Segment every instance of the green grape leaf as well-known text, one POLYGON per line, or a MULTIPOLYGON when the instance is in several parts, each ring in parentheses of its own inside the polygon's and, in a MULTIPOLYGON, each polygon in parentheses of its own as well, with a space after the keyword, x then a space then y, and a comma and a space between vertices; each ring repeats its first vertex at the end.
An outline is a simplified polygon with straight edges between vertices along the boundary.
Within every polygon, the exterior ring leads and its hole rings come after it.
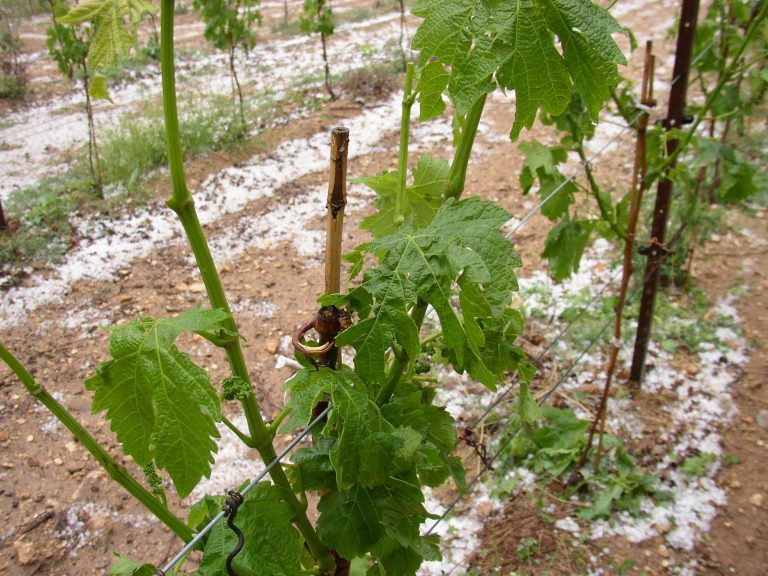
POLYGON ((381 380, 386 349, 396 343, 405 348, 410 360, 416 360, 418 342, 414 340, 414 349, 410 350, 407 345, 413 335, 413 328, 405 320, 408 309, 417 298, 433 306, 439 317, 444 334, 443 341, 451 361, 458 371, 467 371, 475 379, 492 389, 498 376, 488 369, 480 358, 484 340, 478 325, 484 316, 502 315, 518 285, 513 269, 520 266, 520 260, 513 247, 499 232, 499 227, 510 219, 509 213, 492 203, 476 198, 459 201, 450 200, 441 207, 429 226, 417 230, 410 219, 392 235, 376 239, 370 246, 370 252, 380 254, 381 265, 365 274, 361 287, 373 297, 375 317, 367 318, 338 336, 337 342, 353 344, 358 352, 354 368, 364 379, 381 380), (454 309, 452 283, 460 272, 463 277, 460 284, 462 291, 460 300, 463 317, 454 309), (391 326, 399 318, 398 325, 391 326))
POLYGON ((213 519, 222 509, 225 503, 225 497, 221 496, 212 496, 206 494, 203 498, 196 502, 190 507, 187 519, 187 525, 195 531, 199 531, 213 519))
POLYGON ((523 127, 530 130, 535 120, 539 107, 550 113, 558 113, 567 106, 571 92, 571 82, 563 58, 554 45, 539 3, 528 2, 503 3, 496 14, 499 21, 496 51, 500 54, 501 64, 497 73, 497 81, 503 89, 514 90, 516 105, 514 121, 510 136, 513 141, 517 139, 523 127))
POLYGON ((421 73, 419 80, 419 102, 420 118, 422 122, 439 116, 446 110, 446 103, 443 98, 443 94, 447 87, 450 79, 450 75, 439 61, 432 61, 427 63, 421 73))
POLYGON ((348 559, 364 554, 381 538, 384 532, 380 497, 383 487, 367 488, 359 484, 355 484, 343 491, 333 490, 323 496, 318 505, 320 515, 317 525, 318 534, 324 543, 348 559))
POLYGON ((396 397, 389 403, 382 407, 382 412, 387 421, 396 427, 407 426, 420 434, 421 438, 446 453, 451 452, 456 445, 456 434, 454 418, 442 407, 422 403, 422 392, 418 390, 401 397, 396 397))
POLYGON ((231 0, 194 0, 193 5, 194 9, 199 12, 205 24, 204 37, 217 48, 223 50, 228 50, 232 47, 241 46, 247 51, 256 45, 257 35, 252 29, 253 22, 262 23, 262 13, 254 8, 259 4, 259 0, 240 0, 237 5, 238 9, 234 9, 231 0))
POLYGON ((498 87, 515 91, 515 117, 510 134, 512 140, 516 140, 522 129, 532 127, 539 109, 551 114, 563 113, 569 102, 573 85, 584 98, 591 116, 595 119, 602 104, 619 81, 617 65, 626 63, 623 54, 612 38, 612 33, 625 32, 607 11, 588 0, 522 0, 515 2, 476 0, 417 0, 412 13, 424 19, 413 38, 413 48, 419 51, 422 65, 419 88, 422 121, 440 115, 446 109, 442 94, 448 94, 458 116, 462 116, 485 94, 498 87))
POLYGON ((107 77, 100 75, 96 75, 91 79, 89 89, 89 94, 92 98, 96 99, 111 100, 108 92, 107 77))
POLYGON ((143 563, 134 560, 127 556, 117 553, 114 555, 118 558, 110 565, 109 572, 112 576, 152 576, 156 570, 151 564, 143 563))
POLYGON ((425 65, 420 78, 420 117, 423 122, 438 115, 445 109, 441 94, 446 87, 460 115, 464 115, 475 102, 485 93, 494 90, 495 84, 489 81, 498 64, 496 55, 491 51, 490 40, 483 37, 478 28, 478 12, 485 12, 479 2, 466 2, 462 0, 421 0, 413 6, 413 13, 424 18, 412 41, 413 48, 420 51, 420 59, 425 65))
POLYGON ((335 487, 335 472, 330 460, 330 451, 336 447, 336 438, 324 436, 313 446, 297 450, 292 457, 292 461, 295 466, 286 470, 296 490, 300 489, 304 491, 315 490, 319 491, 331 487, 335 487))
POLYGON ((515 406, 517 412, 522 422, 528 425, 533 425, 542 418, 542 413, 539 406, 530 393, 528 381, 522 380, 516 397, 515 406))
POLYGON ((95 28, 88 54, 88 64, 91 69, 98 71, 102 71, 118 63, 119 57, 127 53, 133 45, 136 37, 136 28, 141 18, 144 13, 155 13, 158 9, 148 0, 87 0, 74 7, 65 15, 57 19, 61 24, 75 25, 87 22, 95 22, 95 28))
POLYGON ((336 341, 338 346, 351 345, 356 348, 355 370, 363 379, 376 385, 381 383, 386 378, 386 351, 395 341, 406 350, 410 359, 415 359, 419 353, 418 330, 412 319, 406 314, 406 302, 413 299, 413 290, 406 278, 402 275, 391 271, 374 269, 367 272, 365 276, 365 286, 368 291, 380 295, 381 305, 377 314, 358 322, 337 336, 336 341))
POLYGON ((93 412, 107 411, 110 426, 128 454, 143 468, 153 461, 168 472, 178 492, 183 498, 196 486, 202 476, 208 476, 217 447, 214 440, 220 436, 214 423, 221 420, 220 401, 207 373, 173 345, 176 338, 183 331, 219 330, 229 314, 221 310, 206 310, 196 307, 170 319, 141 319, 126 325, 113 328, 110 343, 111 360, 101 364, 96 374, 85 381, 86 388, 94 393, 93 412))
POLYGON ((732 203, 744 201, 754 195, 759 190, 754 180, 758 170, 750 163, 742 158, 735 162, 724 162, 721 177, 720 186, 717 192, 718 198, 725 203, 732 203))
POLYGON ((498 374, 515 371, 525 379, 533 368, 529 363, 525 354, 515 343, 518 336, 523 332, 524 318, 518 310, 507 308, 501 316, 496 316, 484 320, 483 327, 485 343, 482 352, 483 361, 489 369, 498 374))
MULTIPOLYGON (((350 559, 363 554, 372 549, 381 558, 381 553, 390 553, 392 546, 387 543, 393 542, 400 546, 419 549, 422 545, 418 527, 430 516, 423 507, 423 496, 415 478, 407 476, 402 478, 394 478, 386 485, 367 487, 357 484, 343 490, 331 490, 321 498, 317 508, 320 514, 317 525, 318 534, 325 544, 334 549, 344 557, 350 559)), ((434 557, 435 553, 430 551, 429 556, 434 557)))
MULTIPOLYGON (((423 155, 413 170, 413 183, 405 188, 404 204, 401 208, 402 214, 413 215, 414 225, 419 228, 427 226, 432 220, 442 202, 443 195, 449 183, 448 177, 450 166, 445 160, 436 159, 429 155, 423 155)), ((377 193, 376 205, 378 209, 377 213, 363 220, 361 228, 369 230, 376 237, 394 232, 400 224, 396 219, 396 199, 399 183, 397 172, 386 172, 382 175, 361 179, 361 181, 377 193)))
POLYGON ((569 277, 573 272, 578 270, 583 253, 594 227, 593 223, 585 220, 573 220, 566 216, 549 232, 542 256, 548 259, 552 277, 557 280, 563 280, 569 277))
POLYGON ((328 420, 328 427, 340 429, 337 445, 330 452, 330 458, 336 473, 336 480, 339 488, 344 489, 356 483, 367 486, 373 486, 385 482, 396 470, 394 460, 404 441, 393 434, 394 428, 382 416, 377 405, 364 391, 360 391, 356 375, 349 370, 345 376, 337 379, 332 395, 334 408, 328 420))
POLYGON ((329 6, 325 6, 325 0, 304 0, 302 11, 300 15, 300 30, 305 34, 320 33, 327 37, 333 34, 335 29, 335 22, 333 14, 329 6))
POLYGON ((619 79, 617 64, 626 65, 626 59, 612 37, 613 33, 625 32, 609 12, 589 0, 536 0, 541 6, 549 27, 559 38, 568 71, 579 94, 584 98, 591 117, 595 120, 603 103, 610 95, 610 88, 617 86, 619 79))
POLYGON ((561 146, 548 147, 535 140, 519 144, 519 149, 526 154, 524 165, 519 177, 519 181, 523 188, 523 193, 527 194, 538 179, 539 185, 537 193, 542 200, 547 198, 560 186, 560 190, 553 194, 541 208, 542 214, 553 221, 558 219, 568 212, 569 206, 575 202, 574 194, 578 191, 576 184, 571 181, 566 183, 566 178, 561 172, 558 166, 567 161, 567 151, 561 146))
POLYGON ((442 559, 439 548, 439 537, 435 535, 430 535, 423 538, 421 542, 412 546, 403 546, 393 538, 386 536, 378 542, 374 551, 386 574, 396 574, 406 576, 414 576, 424 561, 438 561, 442 559))
POLYGON ((290 393, 290 398, 286 406, 290 411, 290 417, 283 425, 280 430, 283 434, 292 432, 299 427, 309 424, 312 418, 312 411, 318 401, 322 399, 323 395, 332 391, 335 376, 333 371, 328 368, 322 367, 317 370, 313 368, 298 371, 288 380, 283 384, 283 389, 290 393))
MULTIPOLYGON (((292 523, 295 514, 289 503, 284 500, 282 490, 266 482, 261 482, 246 495, 235 518, 235 523, 244 534, 244 546, 233 562, 236 573, 242 576, 298 576, 306 574, 301 565, 304 554, 303 538, 292 523)), ((226 558, 237 545, 237 535, 223 522, 219 522, 211 531, 206 541, 202 560, 197 573, 201 576, 219 576, 226 573, 226 558)))

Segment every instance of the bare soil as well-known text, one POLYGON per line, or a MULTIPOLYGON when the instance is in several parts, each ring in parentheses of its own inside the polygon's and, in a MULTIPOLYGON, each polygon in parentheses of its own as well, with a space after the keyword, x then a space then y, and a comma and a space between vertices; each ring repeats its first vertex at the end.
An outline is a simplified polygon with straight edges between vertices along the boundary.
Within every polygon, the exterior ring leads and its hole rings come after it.
MULTIPOLYGON (((0 531, 0 573, 10 576, 104 574, 116 550, 159 565, 178 549, 180 542, 107 477, 85 450, 30 397, 4 364, 0 368, 0 512, 6 523, 0 531)), ((81 384, 106 357, 108 334, 91 322, 68 327, 63 321, 74 311, 86 311, 95 318, 117 322, 141 316, 160 316, 179 312, 205 299, 187 247, 180 242, 124 266, 115 282, 76 282, 63 303, 40 308, 23 324, 2 330, 2 341, 28 368, 130 470, 138 472, 131 461, 124 459, 103 415, 90 413, 91 398, 81 384)), ((768 509, 760 499, 768 490, 763 472, 768 431, 757 423, 758 412, 767 408, 768 357, 764 345, 768 332, 767 255, 732 229, 699 253, 694 271, 699 284, 713 298, 731 288, 746 256, 756 261, 743 282, 750 292, 738 302, 748 336, 756 343, 751 360, 735 389, 741 413, 724 434, 727 452, 741 460, 723 470, 717 481, 729 492, 729 502, 693 554, 701 563, 701 574, 765 575, 768 571, 768 509)), ((246 357, 265 416, 272 419, 282 407, 281 384, 291 371, 274 369, 276 355, 283 351, 281 341, 314 311, 324 278, 320 258, 300 257, 288 242, 250 249, 219 270, 231 301, 242 309, 237 322, 247 340, 246 357), (275 316, 266 317, 257 310, 264 301, 274 306, 275 316)), ((637 562, 626 574, 668 574, 677 557, 657 539, 633 545, 614 537, 575 549, 570 535, 556 530, 540 515, 540 500, 558 504, 556 516, 568 514, 568 507, 557 501, 555 490, 511 501, 502 517, 488 522, 483 535, 483 550, 471 564, 482 574, 584 574, 587 559, 608 547, 612 553, 603 566, 612 575, 626 559, 637 562), (519 555, 520 543, 534 539, 538 548, 524 559, 519 555)), ((487 122, 495 133, 480 136, 479 151, 468 172, 467 193, 495 199, 519 217, 532 203, 519 194, 518 174, 523 157, 515 144, 498 142, 498 133, 512 126, 512 108, 492 101, 487 122)), ((246 162, 256 152, 267 154, 283 141, 328 130, 360 111, 360 103, 348 98, 331 104, 302 121, 287 126, 242 149, 197 159, 186 167, 191 188, 224 167, 246 162)), ((326 175, 317 173, 287 184, 273 196, 250 203, 243 212, 226 216, 207 228, 213 236, 245 217, 265 214, 325 181, 326 175)), ((629 133, 621 146, 595 163, 598 179, 619 192, 627 186, 633 147, 629 133)), ((524 274, 537 269, 549 223, 539 215, 515 239, 525 262, 524 274)), ((381 152, 357 159, 350 166, 351 175, 370 175, 393 167, 398 135, 393 131, 381 144, 381 152)), ((229 375, 224 355, 196 336, 181 343, 194 359, 209 369, 214 383, 229 375)), ((357 226, 370 209, 347 218, 345 250, 366 239, 357 226)), ((641 397, 638 403, 646 421, 664 422, 659 399, 641 397)), ((737 214, 732 221, 746 223, 759 237, 768 238, 764 211, 753 218, 737 214)), ((626 21, 642 42, 652 26, 638 12, 626 21)), ((152 182, 157 199, 169 196, 170 183, 164 175, 152 182)), ((58 94, 56 86, 48 84, 32 97, 44 101, 58 94)), ((661 61, 672 49, 659 30, 657 49, 661 61)), ((448 133, 433 151, 440 156, 451 138, 448 133)), ((527 137, 548 138, 548 130, 538 127, 527 137)), ((630 75, 637 79, 639 57, 630 62, 630 75)), ((183 517, 188 503, 173 502, 173 508, 183 517)), ((41 50, 40 41, 29 40, 29 50, 41 50)), ((323 229, 323 214, 317 214, 316 229, 323 229)), ((193 16, 186 15, 179 21, 193 24, 193 16)), ((238 409, 227 405, 227 414, 234 416, 238 409)), ((40 24, 30 24, 30 30, 40 30, 40 24)))

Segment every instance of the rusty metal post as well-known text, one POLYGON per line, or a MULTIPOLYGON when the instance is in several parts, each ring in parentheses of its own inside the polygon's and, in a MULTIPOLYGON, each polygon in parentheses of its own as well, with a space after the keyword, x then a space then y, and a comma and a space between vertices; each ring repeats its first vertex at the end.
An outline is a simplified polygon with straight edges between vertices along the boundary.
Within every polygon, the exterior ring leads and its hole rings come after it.
MULTIPOLYGON (((661 177, 658 184, 647 264, 644 279, 642 298, 630 377, 630 386, 636 389, 640 387, 643 378, 655 301, 664 253, 664 248, 673 184, 667 173, 674 168, 674 161, 661 177)), ((677 39, 677 45, 667 118, 665 122, 666 129, 680 128, 683 123, 691 61, 699 9, 699 0, 683 0, 677 39)), ((677 140, 671 138, 667 143, 667 156, 673 156, 678 146, 677 140)))

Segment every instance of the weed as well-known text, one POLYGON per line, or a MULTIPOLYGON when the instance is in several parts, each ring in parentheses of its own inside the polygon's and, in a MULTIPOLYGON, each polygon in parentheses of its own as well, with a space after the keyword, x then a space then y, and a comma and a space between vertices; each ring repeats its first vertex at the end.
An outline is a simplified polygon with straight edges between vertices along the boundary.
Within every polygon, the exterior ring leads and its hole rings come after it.
MULTIPOLYGON (((130 191, 135 190, 144 177, 156 168, 167 163, 166 139, 162 116, 158 108, 151 108, 140 121, 132 118, 123 119, 119 127, 104 134, 102 149, 102 159, 106 184, 123 186, 130 191)), ((245 135, 237 114, 232 112, 230 100, 219 95, 197 106, 188 101, 181 122, 181 135, 187 153, 192 156, 228 148, 242 141, 245 135)))
POLYGON ((14 33, 11 24, 10 18, 4 10, 0 9, 0 98, 15 99, 25 95, 27 86, 27 77, 26 68, 20 57, 21 44, 18 38, 14 33))
POLYGON ((6 204, 6 210, 9 220, 17 222, 19 227, 13 233, 0 235, 0 263, 8 263, 36 258, 56 260, 64 254, 70 245, 68 238, 75 232, 69 221, 69 216, 82 202, 92 201, 93 196, 86 169, 82 166, 65 174, 45 179, 36 187, 25 189, 11 195, 6 204))
POLYGON ((17 17, 25 17, 47 12, 51 8, 46 0, 3 0, 3 8, 10 14, 17 17))
POLYGON ((539 549, 539 541, 535 538, 527 537, 521 539, 518 544, 516 552, 517 557, 522 560, 526 560, 536 555, 539 549))
POLYGON ((342 12, 339 17, 339 22, 352 23, 368 20, 372 17, 370 9, 365 6, 354 6, 349 10, 342 12))
POLYGON ((401 71, 399 68, 395 69, 391 63, 372 63, 366 66, 349 70, 343 73, 334 83, 339 87, 341 92, 352 95, 356 97, 362 97, 380 94, 387 91, 391 88, 394 79, 398 76, 401 71))
POLYGON ((284 36, 294 36, 301 33, 301 26, 299 20, 291 20, 285 21, 281 19, 270 24, 270 30, 272 34, 284 36))
MULTIPOLYGON (((534 473, 541 482, 568 477, 586 446, 586 431, 590 422, 578 418, 572 411, 544 406, 542 410, 543 420, 534 426, 511 427, 518 430, 501 460, 499 469, 512 469, 521 465, 534 473)), ((608 517, 614 509, 638 514, 643 499, 650 496, 659 500, 667 499, 668 493, 658 489, 656 477, 646 473, 637 467, 633 459, 624 449, 621 441, 617 437, 606 436, 603 443, 608 449, 598 470, 582 470, 582 481, 574 484, 566 490, 569 497, 579 492, 586 504, 575 514, 586 520, 608 517)))
MULTIPOLYGON (((134 203, 141 203, 145 200, 142 185, 153 170, 167 163, 165 132, 161 114, 155 107, 149 108, 142 120, 124 118, 117 129, 105 131, 101 152, 104 180, 108 192, 106 200, 96 201, 88 177, 88 169, 84 160, 64 174, 45 179, 36 186, 13 193, 7 202, 6 211, 10 220, 19 223, 16 232, 0 236, 0 263, 8 264, 37 259, 58 260, 70 246, 75 231, 69 220, 70 214, 85 205, 107 214, 111 213, 115 205, 124 202, 125 192, 130 192, 134 203)), ((187 103, 181 125, 182 140, 190 157, 213 151, 227 149, 242 142, 245 136, 238 114, 232 111, 229 99, 223 96, 213 98, 201 104, 187 103)))

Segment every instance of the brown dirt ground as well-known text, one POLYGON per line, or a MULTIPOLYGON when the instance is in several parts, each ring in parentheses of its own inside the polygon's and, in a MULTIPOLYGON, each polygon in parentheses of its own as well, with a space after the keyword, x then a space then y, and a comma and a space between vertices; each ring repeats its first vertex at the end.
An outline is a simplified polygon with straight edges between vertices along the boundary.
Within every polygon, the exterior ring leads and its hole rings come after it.
MULTIPOLYGON (((50 420, 3 365, 0 369, 0 510, 6 522, 0 536, 0 573, 15 576, 38 574, 103 574, 114 550, 159 563, 178 548, 178 541, 159 524, 142 522, 144 511, 110 481, 83 449, 60 427, 40 426, 50 420), (73 520, 82 522, 83 547, 66 530, 73 520)), ((64 397, 63 402, 110 451, 131 470, 136 468, 119 454, 119 447, 102 416, 90 414, 90 400, 81 383, 105 357, 107 333, 92 328, 85 333, 63 328, 56 322, 71 308, 89 306, 115 321, 142 315, 161 315, 181 311, 200 299, 195 271, 187 265, 188 250, 182 246, 172 246, 124 268, 119 282, 79 282, 73 286, 66 304, 41 308, 23 325, 3 330, 2 342, 19 356, 39 381, 64 397)), ((768 363, 763 343, 768 332, 766 275, 768 256, 738 243, 736 234, 725 234, 721 242, 708 246, 697 261, 696 274, 710 297, 729 289, 747 251, 757 262, 749 279, 751 293, 739 303, 747 332, 758 345, 736 389, 741 414, 725 432, 726 452, 740 456, 742 462, 724 469, 718 480, 729 491, 729 502, 694 555, 702 561, 704 574, 762 575, 768 572, 765 540, 768 523, 767 508, 750 505, 750 497, 768 491, 762 472, 767 433, 754 423, 758 410, 766 407, 765 379, 768 363)), ((249 343, 245 351, 266 416, 274 416, 281 407, 280 384, 290 372, 272 369, 279 338, 289 333, 312 312, 322 285, 322 270, 318 263, 299 258, 286 243, 250 250, 220 271, 232 302, 248 299, 272 301, 280 311, 274 319, 246 317, 238 322, 249 343)), ((484 548, 493 551, 475 562, 483 573, 580 574, 589 553, 610 545, 615 565, 631 557, 650 574, 668 574, 658 550, 659 540, 632 546, 615 539, 574 550, 569 536, 556 531, 538 515, 538 498, 553 498, 549 493, 511 502, 503 518, 489 523, 484 534, 484 548), (522 538, 535 538, 540 542, 537 554, 521 563, 516 553, 522 538)), ((468 176, 468 193, 493 198, 519 216, 525 211, 516 176, 522 157, 515 144, 493 145, 473 163, 468 176)), ((355 102, 341 101, 264 139, 258 150, 270 151, 282 140, 328 130, 356 111, 355 102)), ((310 185, 323 185, 325 176, 316 173, 284 187, 274 198, 252 202, 243 213, 228 216, 209 227, 212 233, 232 225, 242 216, 264 214, 279 202, 291 198, 310 185)), ((188 168, 191 187, 222 168, 248 159, 255 149, 247 148, 193 161, 188 168)), ((537 269, 547 221, 537 216, 516 239, 527 270, 537 269)), ((626 145, 597 164, 597 177, 619 189, 627 182, 632 146, 626 145)), ((189 338, 184 344, 195 359, 208 367, 215 382, 228 375, 224 356, 199 338, 189 338)), ((359 158, 349 170, 355 175, 376 173, 392 166, 397 137, 393 132, 382 144, 389 152, 359 158)), ((350 247, 365 239, 356 227, 364 213, 348 218, 345 246, 350 247)), ((511 125, 511 111, 494 105, 488 118, 505 126, 511 125)), ((160 177, 153 184, 159 198, 168 194, 168 178, 160 177)), ((766 238, 765 213, 748 225, 766 238)), ((648 399, 640 404, 648 417, 654 412, 654 402, 648 399)), ((547 132, 537 128, 531 135, 545 139, 547 132)), ((662 43, 657 48, 662 55, 670 49, 662 43)), ((637 77, 637 65, 632 63, 631 74, 637 77)), ((173 505, 183 515, 183 506, 173 505)))

